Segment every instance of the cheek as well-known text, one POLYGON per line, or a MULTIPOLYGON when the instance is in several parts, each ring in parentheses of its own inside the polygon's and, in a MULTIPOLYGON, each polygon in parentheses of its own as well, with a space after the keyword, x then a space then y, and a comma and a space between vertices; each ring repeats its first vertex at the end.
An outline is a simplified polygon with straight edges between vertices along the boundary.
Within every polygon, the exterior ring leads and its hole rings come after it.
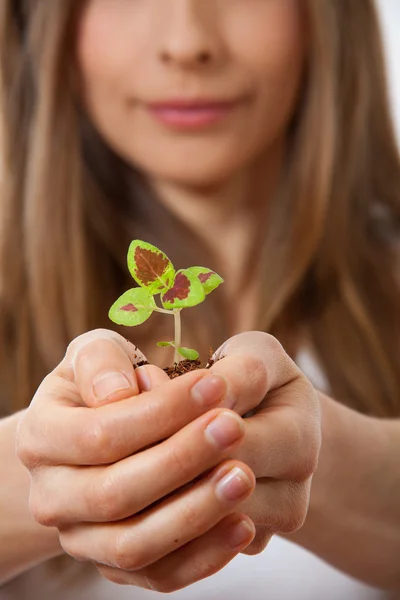
POLYGON ((232 45, 235 49, 237 60, 242 66, 257 93, 257 99, 254 115, 254 130, 266 132, 267 137, 280 132, 286 127, 294 111, 304 72, 306 49, 305 19, 299 2, 291 0, 272 0, 263 4, 259 11, 250 11, 252 1, 259 6, 260 0, 249 0, 249 9, 245 18, 232 20, 231 25, 232 45))
POLYGON ((110 43, 109 34, 104 24, 105 20, 102 12, 97 9, 95 3, 90 0, 88 0, 81 12, 79 22, 77 27, 76 44, 76 57, 79 71, 81 78, 84 83, 89 82, 104 73, 110 72, 110 53, 105 50, 110 47, 110 43))
POLYGON ((225 22, 225 31, 231 50, 245 63, 256 68, 264 69, 266 65, 275 65, 277 70, 297 56, 302 55, 306 39, 306 12, 302 3, 297 0, 248 0, 244 3, 240 1, 237 10, 232 10, 226 13, 225 22))
POLYGON ((135 37, 135 32, 132 32, 132 19, 121 10, 115 10, 112 0, 88 0, 82 11, 77 29, 76 46, 76 56, 78 69, 85 95, 92 96, 101 91, 109 89, 110 91, 119 89, 127 69, 127 63, 132 55, 131 39, 135 37))

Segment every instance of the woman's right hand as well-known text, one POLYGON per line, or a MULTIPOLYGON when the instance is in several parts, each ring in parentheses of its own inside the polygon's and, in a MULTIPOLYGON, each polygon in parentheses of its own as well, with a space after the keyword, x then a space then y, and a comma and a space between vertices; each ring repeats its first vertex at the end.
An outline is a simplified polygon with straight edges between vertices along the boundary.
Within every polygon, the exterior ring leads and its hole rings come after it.
MULTIPOLYGON (((110 331, 98 330, 79 337, 71 344, 63 361, 42 383, 20 423, 17 436, 17 454, 31 474, 30 511, 40 524, 58 528, 63 549, 77 559, 92 561, 101 569, 102 564, 133 572, 174 555, 169 568, 179 567, 181 587, 216 572, 247 546, 254 538, 254 526, 250 518, 236 510, 250 496, 255 486, 254 476, 250 468, 238 460, 227 460, 244 440, 244 426, 241 417, 229 409, 229 396, 225 379, 204 370, 192 372, 171 381, 161 369, 150 365, 135 370, 133 364, 140 353, 122 337, 110 331), (222 414, 226 417, 218 429, 210 425, 222 414), (205 564, 206 572, 198 568, 205 564)), ((264 393, 263 382, 252 377, 245 392, 254 404, 260 402, 264 393)), ((153 588, 142 577, 137 584, 153 588)))

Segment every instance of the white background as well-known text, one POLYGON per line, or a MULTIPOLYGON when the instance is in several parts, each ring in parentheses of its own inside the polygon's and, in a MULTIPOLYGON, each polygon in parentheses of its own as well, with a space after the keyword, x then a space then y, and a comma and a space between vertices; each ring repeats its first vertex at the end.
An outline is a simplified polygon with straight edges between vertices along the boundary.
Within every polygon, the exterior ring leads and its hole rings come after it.
POLYGON ((385 40, 386 44, 388 69, 390 81, 390 89, 396 126, 399 138, 400 140, 400 0, 376 0, 381 14, 385 40))

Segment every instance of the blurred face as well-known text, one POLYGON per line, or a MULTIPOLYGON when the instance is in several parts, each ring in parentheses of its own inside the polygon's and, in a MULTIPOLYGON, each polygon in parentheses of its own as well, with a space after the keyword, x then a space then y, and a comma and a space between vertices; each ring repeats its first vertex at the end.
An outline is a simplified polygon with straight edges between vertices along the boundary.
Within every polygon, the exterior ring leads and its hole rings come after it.
POLYGON ((151 176, 186 185, 211 185, 222 181, 248 166, 282 140, 296 104, 304 64, 304 19, 300 0, 86 0, 78 29, 77 54, 85 105, 91 120, 107 142, 116 152, 151 176))

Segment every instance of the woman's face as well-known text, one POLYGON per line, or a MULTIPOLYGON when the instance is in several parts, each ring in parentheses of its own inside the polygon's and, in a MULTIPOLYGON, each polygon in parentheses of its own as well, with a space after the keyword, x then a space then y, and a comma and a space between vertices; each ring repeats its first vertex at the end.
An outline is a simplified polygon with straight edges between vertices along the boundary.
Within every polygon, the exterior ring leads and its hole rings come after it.
POLYGON ((119 154, 152 177, 186 185, 212 185, 220 182, 247 166, 282 139, 295 107, 303 70, 305 48, 304 17, 300 0, 87 0, 78 26, 77 55, 85 104, 92 121, 109 145, 119 154))

